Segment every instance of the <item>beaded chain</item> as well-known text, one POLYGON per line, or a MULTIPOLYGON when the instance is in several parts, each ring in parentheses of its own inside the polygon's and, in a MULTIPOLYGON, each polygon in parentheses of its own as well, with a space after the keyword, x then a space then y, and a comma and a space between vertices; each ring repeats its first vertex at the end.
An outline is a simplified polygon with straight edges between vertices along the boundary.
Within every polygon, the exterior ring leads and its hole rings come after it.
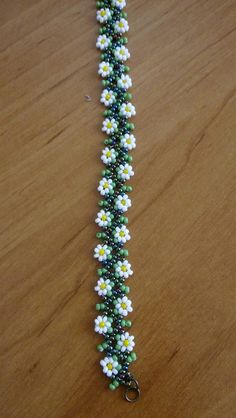
POLYGON ((132 324, 127 315, 133 310, 131 301, 128 296, 130 288, 124 283, 133 273, 131 266, 127 259, 128 251, 123 245, 130 239, 129 229, 127 228, 128 218, 124 215, 131 206, 131 200, 129 194, 132 190, 132 186, 124 184, 134 175, 131 163, 132 157, 129 152, 136 147, 136 140, 132 132, 135 126, 127 121, 136 114, 134 105, 130 102, 132 95, 126 91, 132 86, 132 80, 128 74, 130 69, 125 63, 131 56, 126 46, 128 40, 124 35, 129 29, 127 14, 123 10, 126 5, 126 0, 104 0, 96 2, 97 8, 97 20, 101 25, 96 44, 97 48, 101 50, 101 60, 98 73, 102 78, 103 90, 101 96, 101 102, 105 105, 104 118, 102 130, 107 136, 104 142, 105 146, 102 152, 101 159, 105 166, 98 188, 102 198, 99 204, 100 208, 95 221, 102 230, 95 235, 102 241, 94 249, 94 257, 102 264, 97 272, 99 277, 95 289, 103 301, 95 306, 99 314, 95 320, 95 331, 103 336, 103 342, 97 345, 97 349, 106 355, 100 362, 103 371, 111 380, 109 387, 112 391, 122 384, 126 386, 125 398, 131 402, 137 400, 140 394, 138 382, 129 371, 129 365, 136 360, 136 354, 133 349, 135 345, 134 338, 128 331, 132 324))

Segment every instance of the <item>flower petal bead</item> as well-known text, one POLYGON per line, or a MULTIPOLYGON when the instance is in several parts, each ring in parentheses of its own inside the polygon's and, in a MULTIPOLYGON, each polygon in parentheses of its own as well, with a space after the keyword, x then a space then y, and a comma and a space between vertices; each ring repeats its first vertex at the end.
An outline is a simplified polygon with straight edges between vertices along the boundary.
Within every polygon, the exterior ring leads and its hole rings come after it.
POLYGON ((97 39, 96 46, 98 48, 101 50, 105 50, 110 44, 111 42, 110 38, 109 38, 105 35, 99 35, 97 39))
POLYGON ((121 337, 118 342, 118 346, 119 345, 122 352, 131 352, 133 349, 135 345, 134 338, 134 336, 132 336, 127 332, 125 332, 125 333, 121 335, 121 337))
POLYGON ((124 9, 122 8, 126 7, 126 0, 112 0, 112 5, 118 7, 120 9, 124 9))
POLYGON ((102 131, 107 132, 105 133, 110 134, 114 133, 118 126, 118 125, 115 119, 114 118, 110 119, 106 118, 103 122, 103 124, 102 131))
POLYGON ((132 88, 132 80, 130 76, 128 75, 122 74, 120 78, 118 79, 117 83, 118 87, 122 88, 126 90, 128 90, 131 86, 132 88))
POLYGON ((123 18, 119 19, 121 20, 115 22, 115 30, 116 32, 121 34, 129 31, 129 26, 127 20, 123 18))
POLYGON ((100 334, 106 334, 111 326, 111 322, 108 320, 107 316, 98 316, 95 320, 95 332, 99 333, 100 334))
POLYGON ((102 92, 100 101, 106 106, 109 106, 115 102, 116 98, 114 92, 111 90, 110 90, 104 89, 106 90, 102 90, 104 91, 102 92))
POLYGON ((94 250, 94 257, 99 259, 97 260, 101 262, 107 260, 108 254, 109 256, 111 252, 110 250, 106 244, 104 245, 98 244, 94 250))
POLYGON ((100 193, 103 197, 104 196, 110 193, 113 189, 112 180, 110 179, 102 178, 104 179, 100 180, 99 185, 97 189, 100 193))
POLYGON ((109 279, 103 280, 105 279, 101 278, 97 281, 97 283, 94 289, 97 292, 99 296, 106 296, 108 291, 109 292, 112 288, 111 283, 109 279))
POLYGON ((125 180, 129 180, 134 174, 134 172, 132 168, 132 166, 127 163, 123 165, 121 165, 119 166, 118 173, 121 178, 125 180))
POLYGON ((125 297, 119 298, 118 297, 117 302, 115 306, 118 311, 120 315, 125 316, 127 316, 129 312, 131 312, 133 311, 131 299, 130 301, 127 297, 128 296, 123 296, 125 297))
POLYGON ((115 57, 119 60, 123 62, 125 62, 129 57, 130 59, 130 54, 128 49, 124 46, 118 46, 120 47, 116 47, 115 52, 115 57))
POLYGON ((120 277, 124 277, 126 280, 129 276, 133 275, 133 272, 131 268, 131 264, 127 261, 129 260, 126 260, 122 261, 118 261, 118 262, 115 268, 116 273, 118 273, 120 277))
POLYGON ((128 118, 132 117, 132 116, 136 115, 136 113, 135 106, 133 104, 129 103, 123 103, 120 109, 120 114, 125 117, 128 118))
POLYGON ((126 243, 131 238, 129 232, 128 228, 126 226, 122 225, 121 227, 116 227, 115 229, 115 233, 114 235, 118 242, 122 243, 126 243))
POLYGON ((131 200, 129 199, 127 194, 122 194, 124 195, 120 195, 117 197, 116 204, 117 209, 121 210, 122 212, 126 212, 131 205, 131 200))
POLYGON ((106 8, 106 9, 103 8, 97 11, 97 19, 99 23, 104 23, 108 21, 111 17, 111 13, 110 9, 106 8))
POLYGON ((108 62, 107 62, 104 61, 100 63, 99 66, 98 74, 102 76, 103 78, 108 76, 112 73, 113 69, 112 65, 108 62))
POLYGON ((111 357, 106 357, 100 361, 100 363, 103 369, 103 373, 107 375, 109 377, 111 377, 118 374, 118 369, 117 371, 118 364, 117 360, 115 360, 111 357))
POLYGON ((111 214, 108 210, 106 213, 103 209, 97 213, 97 217, 95 221, 98 225, 100 227, 104 227, 108 226, 108 225, 111 221, 111 214))
POLYGON ((116 158, 116 153, 114 149, 111 149, 107 147, 102 151, 101 161, 102 160, 104 164, 109 164, 115 162, 116 158))
POLYGON ((126 134, 121 138, 120 143, 124 148, 128 150, 132 150, 132 149, 136 148, 136 139, 133 134, 126 134))

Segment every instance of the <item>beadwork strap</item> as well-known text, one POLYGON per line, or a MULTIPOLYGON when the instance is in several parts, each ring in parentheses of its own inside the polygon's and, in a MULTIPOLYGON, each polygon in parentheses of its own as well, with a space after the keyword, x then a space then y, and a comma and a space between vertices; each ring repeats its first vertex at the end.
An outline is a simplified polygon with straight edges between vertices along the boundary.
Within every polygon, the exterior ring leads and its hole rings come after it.
POLYGON ((98 188, 102 198, 99 203, 100 208, 95 221, 101 229, 96 235, 101 241, 94 250, 94 256, 102 264, 97 272, 99 277, 96 285, 95 290, 102 299, 96 306, 98 313, 95 323, 95 331, 103 336, 103 340, 97 347, 100 352, 104 353, 104 357, 100 362, 103 371, 111 380, 109 387, 112 391, 122 384, 126 387, 125 398, 131 402, 137 400, 140 394, 138 382, 129 371, 130 364, 136 360, 134 336, 130 334, 128 330, 131 326, 131 321, 127 319, 128 314, 133 311, 132 303, 128 295, 130 290, 125 281, 133 275, 131 265, 127 259, 129 251, 123 246, 130 238, 130 233, 127 225, 129 220, 125 214, 131 206, 130 192, 133 188, 125 183, 134 175, 130 151, 136 147, 136 140, 133 134, 134 125, 128 120, 136 114, 134 105, 130 102, 132 95, 127 91, 133 85, 126 62, 131 57, 126 45, 128 41, 124 35, 130 29, 124 9, 126 5, 126 0, 103 0, 97 2, 97 20, 101 25, 96 44, 97 48, 101 50, 101 60, 98 73, 102 78, 103 90, 101 94, 101 101, 105 108, 102 130, 107 136, 104 142, 105 146, 101 155, 101 159, 105 166, 98 188))

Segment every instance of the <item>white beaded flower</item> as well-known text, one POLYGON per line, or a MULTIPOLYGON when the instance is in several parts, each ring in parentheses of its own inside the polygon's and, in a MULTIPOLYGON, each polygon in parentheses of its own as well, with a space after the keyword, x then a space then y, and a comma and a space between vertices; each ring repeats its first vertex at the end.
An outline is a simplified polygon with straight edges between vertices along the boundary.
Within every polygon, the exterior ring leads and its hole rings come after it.
POLYGON ((125 226, 123 225, 120 227, 116 227, 115 229, 115 233, 114 235, 118 242, 122 243, 126 243, 131 238, 129 233, 129 229, 125 226))
POLYGON ((94 289, 98 294, 100 296, 106 296, 108 291, 110 291, 112 288, 111 284, 110 286, 110 281, 109 279, 103 280, 105 279, 101 278, 97 281, 97 284, 94 289))
POLYGON ((105 35, 99 35, 97 39, 96 46, 98 48, 101 50, 103 50, 107 48, 110 44, 111 42, 110 38, 109 38, 105 35))
POLYGON ((113 162, 115 162, 116 158, 116 153, 114 149, 111 149, 107 147, 104 150, 103 148, 101 159, 102 160, 104 164, 109 164, 113 162))
POLYGON ((111 214, 108 210, 106 213, 103 209, 97 213, 97 217, 95 221, 99 226, 100 227, 104 227, 108 226, 108 225, 111 221, 111 214))
POLYGON ((102 178, 104 179, 100 180, 99 185, 97 189, 100 193, 103 197, 104 196, 110 193, 111 190, 113 190, 112 180, 110 179, 102 178))
POLYGON ((120 142, 122 146, 126 149, 131 150, 135 148, 136 146, 136 139, 133 134, 126 134, 120 139, 122 140, 120 142))
POLYGON ((106 118, 103 122, 103 124, 102 131, 106 132, 108 134, 115 133, 113 132, 117 129, 118 125, 115 119, 114 118, 110 119, 106 118))
POLYGON ((99 261, 103 261, 107 260, 107 256, 110 255, 111 251, 110 250, 106 244, 104 245, 99 244, 95 247, 94 252, 94 256, 96 259, 97 257, 99 261))
POLYGON ((102 76, 102 77, 106 77, 112 73, 113 69, 113 67, 109 64, 111 63, 107 62, 104 61, 100 63, 99 66, 98 74, 102 76))
POLYGON ((117 302, 115 306, 118 311, 120 315, 125 316, 127 316, 129 312, 131 312, 133 311, 131 299, 130 301, 127 297, 128 296, 123 296, 125 297, 119 298, 118 297, 117 302))
POLYGON ((131 335, 127 332, 126 331, 123 335, 122 333, 120 340, 118 341, 118 345, 119 345, 122 352, 129 351, 127 352, 131 352, 133 349, 135 345, 134 338, 135 337, 131 335))
POLYGON ((106 90, 102 90, 104 91, 102 92, 100 101, 106 106, 109 106, 115 102, 116 98, 113 91, 111 90, 110 90, 104 89, 106 90))
POLYGON ((122 18, 120 20, 115 22, 115 31, 119 33, 124 33, 129 31, 129 27, 128 22, 126 19, 122 18))
POLYGON ((118 87, 122 88, 126 90, 130 88, 131 86, 132 88, 132 80, 130 76, 128 75, 122 74, 120 78, 118 79, 117 83, 118 87))
POLYGON ((126 0, 112 0, 112 5, 113 5, 119 8, 120 9, 124 9, 122 8, 126 7, 126 0))
POLYGON ((118 173, 121 178, 125 180, 129 180, 134 174, 134 172, 132 168, 132 166, 127 163, 123 165, 120 165, 119 168, 118 173))
POLYGON ((124 46, 119 46, 121 47, 116 47, 115 52, 115 57, 119 60, 123 62, 126 61, 129 57, 130 59, 130 54, 128 49, 124 46))
POLYGON ((110 377, 117 374, 118 372, 117 368, 118 364, 117 360, 115 360, 111 357, 106 357, 100 361, 100 363, 103 369, 103 373, 110 377))
POLYGON ((131 118, 131 117, 136 115, 136 113, 135 106, 131 103, 123 103, 120 109, 120 114, 125 117, 127 118, 131 118))
POLYGON ((110 9, 106 8, 106 9, 101 8, 103 9, 98 10, 97 13, 97 19, 99 23, 104 23, 111 18, 111 13, 110 9))
POLYGON ((116 202, 116 207, 123 212, 126 212, 131 205, 131 200, 129 199, 127 194, 123 194, 118 196, 116 202))
POLYGON ((118 273, 120 277, 124 277, 126 280, 129 276, 133 275, 133 272, 131 268, 131 264, 127 261, 129 260, 126 260, 122 261, 118 261, 118 262, 115 268, 116 273, 118 273))
POLYGON ((111 326, 111 322, 108 320, 107 316, 98 316, 95 320, 95 332, 99 333, 100 334, 106 334, 111 326))

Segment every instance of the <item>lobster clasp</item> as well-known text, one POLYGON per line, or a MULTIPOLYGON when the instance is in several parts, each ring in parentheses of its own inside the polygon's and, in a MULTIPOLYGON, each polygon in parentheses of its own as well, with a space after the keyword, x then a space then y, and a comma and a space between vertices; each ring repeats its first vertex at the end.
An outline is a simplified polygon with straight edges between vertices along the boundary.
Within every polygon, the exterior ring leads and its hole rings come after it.
POLYGON ((124 393, 125 399, 129 402, 136 402, 139 398, 141 393, 140 390, 138 382, 135 378, 131 377, 131 379, 125 384, 126 388, 125 395, 124 393))

